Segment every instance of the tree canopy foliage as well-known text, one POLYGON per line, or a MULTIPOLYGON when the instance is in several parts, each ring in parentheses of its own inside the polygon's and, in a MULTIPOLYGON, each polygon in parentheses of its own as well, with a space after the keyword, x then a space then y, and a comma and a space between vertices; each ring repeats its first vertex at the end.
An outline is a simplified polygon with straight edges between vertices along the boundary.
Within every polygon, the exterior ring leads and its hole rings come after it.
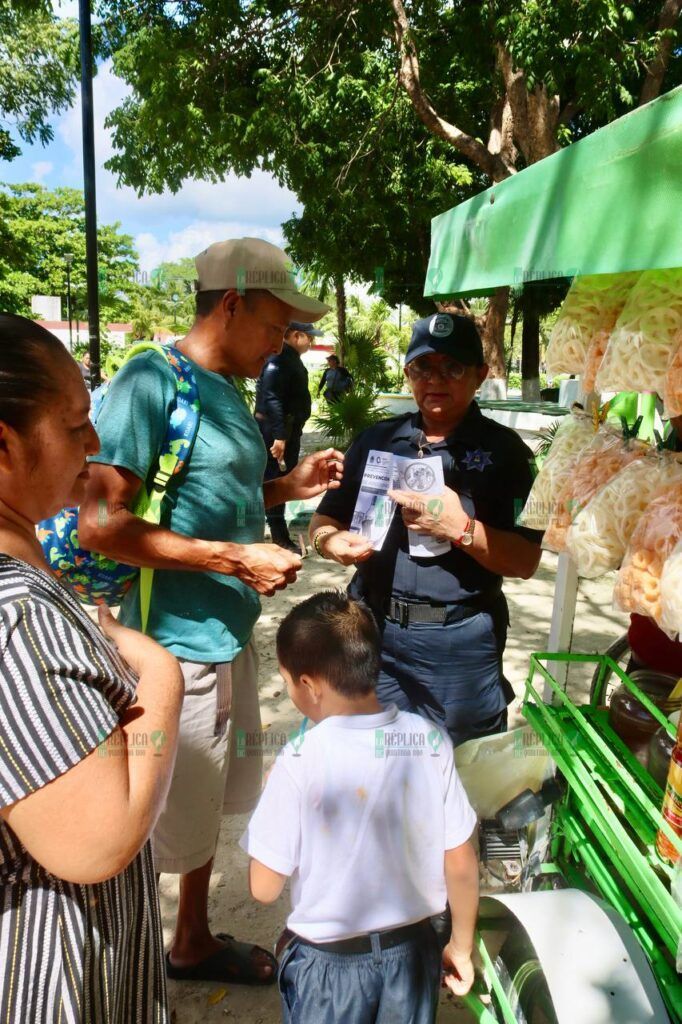
POLYGON ((176 189, 189 177, 219 179, 229 171, 246 174, 259 167, 269 170, 305 204, 303 213, 284 224, 293 257, 322 275, 370 280, 389 302, 407 301, 421 313, 432 307, 421 296, 429 248, 430 218, 496 180, 500 180, 657 94, 682 79, 678 23, 681 0, 483 0, 383 0, 367 4, 351 0, 201 0, 178 2, 100 0, 116 71, 132 86, 132 94, 110 117, 117 149, 110 166, 140 191, 176 189))
MULTIPOLYGON (((84 209, 83 192, 69 188, 48 189, 39 184, 28 183, 16 185, 0 184, 0 309, 30 316, 31 298, 34 294, 60 295, 66 313, 67 279, 65 254, 72 254, 71 279, 72 307, 74 318, 87 319, 84 209)), ((135 281, 137 257, 131 237, 120 232, 120 224, 98 226, 101 319, 105 323, 128 315, 131 295, 139 288, 135 281)))
POLYGON ((50 115, 68 108, 73 103, 79 66, 76 21, 55 18, 51 3, 39 0, 0 0, 0 160, 10 160, 21 154, 17 141, 32 143, 37 140, 45 144, 53 138, 49 120, 50 115))
POLYGON ((194 282, 196 275, 194 260, 188 257, 175 262, 163 262, 149 274, 149 283, 144 287, 137 289, 133 297, 131 312, 134 334, 136 338, 152 337, 158 331, 166 331, 172 334, 182 334, 188 330, 194 318, 195 311, 194 282))

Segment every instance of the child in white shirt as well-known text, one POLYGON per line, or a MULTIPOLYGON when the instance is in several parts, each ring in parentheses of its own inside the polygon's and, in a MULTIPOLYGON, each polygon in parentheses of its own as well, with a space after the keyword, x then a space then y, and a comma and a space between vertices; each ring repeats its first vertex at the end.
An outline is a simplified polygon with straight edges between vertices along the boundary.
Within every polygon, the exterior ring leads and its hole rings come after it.
POLYGON ((286 616, 277 634, 277 652, 281 672, 295 706, 317 725, 286 746, 276 761, 241 844, 251 858, 249 877, 252 896, 265 904, 277 899, 290 876, 292 909, 287 921, 288 943, 280 962, 279 979, 284 1021, 288 1024, 358 1024, 399 1020, 405 1024, 431 1024, 435 1019, 442 960, 445 982, 458 996, 467 993, 474 979, 471 957, 478 904, 478 861, 470 840, 477 821, 455 770, 453 750, 448 734, 417 715, 379 706, 375 693, 381 638, 369 611, 343 594, 328 591, 302 602, 286 616), (442 952, 429 918, 444 911, 447 900, 452 912, 452 937, 442 952))

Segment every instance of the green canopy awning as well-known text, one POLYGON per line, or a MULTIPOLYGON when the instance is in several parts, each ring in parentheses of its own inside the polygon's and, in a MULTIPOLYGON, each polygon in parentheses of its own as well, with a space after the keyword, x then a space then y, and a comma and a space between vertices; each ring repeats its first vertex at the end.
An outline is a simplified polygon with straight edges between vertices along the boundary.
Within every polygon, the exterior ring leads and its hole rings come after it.
POLYGON ((431 250, 424 295, 434 297, 488 295, 497 287, 551 278, 682 266, 682 232, 679 221, 682 204, 682 88, 681 86, 433 219, 431 250))

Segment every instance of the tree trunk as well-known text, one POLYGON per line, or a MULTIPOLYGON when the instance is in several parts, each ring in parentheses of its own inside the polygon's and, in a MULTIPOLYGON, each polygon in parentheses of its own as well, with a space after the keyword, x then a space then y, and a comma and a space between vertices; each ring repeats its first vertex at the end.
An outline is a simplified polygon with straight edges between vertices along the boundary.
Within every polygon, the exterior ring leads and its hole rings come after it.
POLYGON ((338 354, 341 365, 344 365, 345 357, 346 329, 346 298, 344 280, 342 276, 335 276, 334 281, 337 309, 338 354))
POLYGON ((518 301, 514 302, 510 328, 510 343, 509 354, 506 363, 507 378, 512 370, 514 353, 514 349, 516 333, 518 323, 519 309, 518 301))
POLYGON ((522 337, 522 400, 530 402, 540 401, 539 363, 540 357, 540 322, 539 315, 534 311, 526 309, 523 314, 522 337))
POLYGON ((506 379, 506 368, 504 350, 504 335, 509 299, 509 288, 498 288, 490 300, 482 332, 484 357, 490 368, 489 377, 494 378, 501 378, 506 379))

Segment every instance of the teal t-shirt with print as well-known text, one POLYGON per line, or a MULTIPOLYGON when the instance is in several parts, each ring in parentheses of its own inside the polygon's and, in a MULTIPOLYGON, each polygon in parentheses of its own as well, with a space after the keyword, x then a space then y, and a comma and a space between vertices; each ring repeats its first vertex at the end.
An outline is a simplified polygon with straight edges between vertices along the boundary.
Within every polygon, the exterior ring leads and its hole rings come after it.
MULTIPOLYGON (((162 524, 175 532, 196 538, 246 544, 263 541, 265 524, 262 485, 267 456, 258 426, 232 381, 189 360, 199 389, 200 413, 198 432, 190 458, 182 472, 171 480, 163 503, 162 524)), ((248 641, 260 613, 260 600, 255 591, 234 577, 216 573, 155 570, 148 633, 176 655, 194 661, 210 663, 232 661, 248 641)), ((161 355, 152 351, 136 356, 117 373, 108 391, 96 422, 102 450, 89 461, 122 467, 149 484, 155 472, 176 392, 174 375, 161 355)), ((125 597, 120 621, 140 629, 139 590, 137 581, 125 597)))

